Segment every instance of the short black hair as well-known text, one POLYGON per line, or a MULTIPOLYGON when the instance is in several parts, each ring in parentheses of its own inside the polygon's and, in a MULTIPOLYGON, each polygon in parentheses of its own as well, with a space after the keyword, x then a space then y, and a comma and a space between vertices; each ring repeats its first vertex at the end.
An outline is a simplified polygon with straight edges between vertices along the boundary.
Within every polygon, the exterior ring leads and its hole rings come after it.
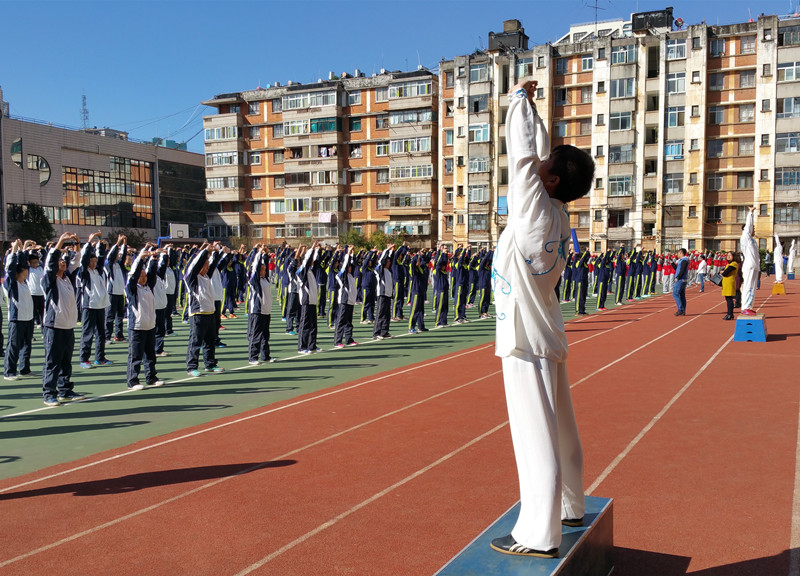
POLYGON ((686 256, 688 252, 687 253, 687 249, 683 248, 680 248, 679 252, 684 256, 686 256))
POLYGON ((594 177, 595 163, 589 154, 582 150, 570 145, 559 145, 550 153, 553 160, 550 172, 559 177, 560 180, 554 196, 565 203, 579 199, 589 192, 594 177))

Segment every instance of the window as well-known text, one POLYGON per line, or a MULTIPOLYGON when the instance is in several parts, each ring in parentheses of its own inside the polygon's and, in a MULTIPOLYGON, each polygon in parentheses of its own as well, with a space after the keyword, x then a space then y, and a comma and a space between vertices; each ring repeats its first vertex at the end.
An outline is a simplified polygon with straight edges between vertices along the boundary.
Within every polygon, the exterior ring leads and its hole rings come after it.
POLYGON ((690 142, 690 150, 699 150, 699 139, 691 139, 690 142))
POLYGON ((302 173, 286 173, 284 176, 285 182, 287 186, 310 185, 311 183, 311 174, 308 172, 304 172, 302 173))
POLYGON ((533 71, 533 58, 531 57, 529 58, 518 58, 516 66, 516 77, 518 80, 524 77, 532 75, 533 71))
POLYGON ((568 102, 568 88, 557 87, 554 89, 555 99, 555 105, 566 105, 568 102))
POLYGON ((724 156, 723 155, 724 141, 719 139, 715 140, 709 140, 707 146, 708 158, 720 157, 724 156))
POLYGON ((593 69, 593 56, 590 54, 586 54, 581 56, 581 71, 589 71, 593 69))
POLYGON ((468 202, 473 203, 484 203, 489 201, 489 191, 488 184, 481 184, 477 185, 468 185, 468 202))
POLYGON ((692 74, 692 83, 700 83, 700 72, 698 71, 693 71, 692 74))
POLYGON ((692 37, 692 48, 693 50, 697 50, 701 48, 701 46, 700 37, 692 37))
POLYGON ((231 104, 229 107, 229 113, 233 113, 238 114, 241 112, 241 106, 238 104, 231 104))
POLYGON ((285 176, 274 176, 273 181, 273 188, 276 189, 281 189, 285 187, 285 176))
POLYGON ((389 168, 389 174, 390 180, 409 179, 431 178, 433 174, 433 168, 431 164, 424 165, 394 166, 389 168))
POLYGON ((311 198, 296 198, 294 199, 285 199, 286 207, 286 212, 311 212, 311 198))
POLYGON ((796 132, 790 133, 782 133, 776 134, 775 142, 776 152, 796 152, 800 151, 798 147, 798 140, 800 136, 800 133, 796 132))
POLYGON ((489 133, 489 123, 485 124, 478 124, 469 126, 469 142, 488 142, 490 138, 489 133))
POLYGON ((603 81, 598 81, 597 88, 597 93, 605 93, 605 82, 603 81))
POLYGON ((627 211, 623 210, 609 210, 608 215, 608 227, 611 228, 622 227, 626 226, 627 222, 627 211))
POLYGON ((686 59, 686 39, 670 39, 666 41, 667 60, 686 59))
POLYGON ((581 92, 580 103, 591 103, 593 95, 591 86, 585 86, 581 88, 581 92))
POLYGON ((738 156, 750 156, 754 155, 754 137, 743 137, 738 139, 738 156))
POLYGON ((287 94, 282 97, 282 106, 283 110, 291 110, 323 107, 328 106, 333 106, 337 104, 337 94, 335 90, 320 92, 287 94))
POLYGON ((349 129, 352 133, 353 132, 361 131, 361 118, 350 118, 349 121, 349 129))
POLYGON ((389 87, 378 87, 375 91, 375 103, 383 102, 387 102, 389 99, 389 87))
POLYGON ((536 98, 539 99, 545 98, 544 97, 544 89, 542 88, 537 88, 537 94, 536 98))
POLYGON ((755 70, 744 70, 739 73, 739 88, 754 88, 756 83, 756 74, 755 70))
POLYGON ((426 137, 391 140, 390 145, 390 150, 391 154, 413 153, 430 152, 431 146, 431 136, 426 137))
POLYGON ((284 138, 283 137, 283 124, 272 125, 272 135, 274 139, 284 138))
POLYGON ((376 129, 380 130, 381 129, 389 129, 389 116, 385 114, 376 117, 376 129))
POLYGON ((348 106, 358 105, 362 104, 361 103, 361 91, 356 91, 348 93, 348 106))
POLYGON ((469 214, 469 223, 468 221, 469 230, 478 231, 483 231, 488 230, 488 214, 469 214))
POLYGON ((259 140, 260 138, 260 127, 250 127, 248 132, 249 134, 249 139, 254 140, 259 140))
POLYGON ((600 60, 605 60, 606 58, 605 48, 598 48, 597 55, 597 59, 600 60))
POLYGON ((566 137, 567 133, 568 121, 556 121, 553 126, 553 137, 566 137))
POLYGON ((260 103, 258 102, 250 102, 248 106, 248 114, 251 115, 255 115, 259 114, 260 110, 260 103))
POLYGON ((354 159, 362 158, 361 144, 355 144, 351 143, 349 146, 349 158, 354 159))
POLYGON ((543 56, 539 56, 537 59, 537 68, 544 68, 545 66, 545 57, 543 56))
POLYGON ((483 112, 488 110, 489 106, 489 97, 487 93, 482 95, 470 96, 469 99, 469 108, 471 113, 478 113, 483 112))
POLYGON ((683 151, 684 145, 683 141, 671 140, 673 141, 667 141, 665 145, 665 156, 666 160, 683 159, 683 151))
POLYGON ((389 87, 389 98, 392 99, 430 95, 432 90, 431 79, 424 79, 422 80, 415 80, 393 85, 389 87))
POLYGON ((766 41, 771 41, 772 39, 772 29, 770 28, 765 28, 764 30, 763 39, 766 41))
POLYGON ((251 189, 254 190, 260 190, 262 187, 262 181, 261 177, 252 177, 251 180, 251 189))
POLYGON ((685 115, 684 106, 678 107, 672 107, 668 108, 667 119, 667 126, 673 127, 682 126, 685 124, 685 115))
POLYGON ((444 188, 445 192, 445 202, 449 204, 453 203, 453 189, 452 187, 444 188))
POLYGON ((588 227, 590 224, 590 211, 582 211, 578 213, 578 227, 588 227))
POLYGON ((602 210, 595 210, 594 213, 594 221, 602 221, 602 210))
POLYGON ((769 179, 769 170, 767 169, 761 169, 760 172, 760 181, 768 181, 769 179))
POLYGON ((760 145, 763 146, 769 146, 770 144, 769 139, 769 135, 767 134, 762 134, 761 138, 761 142, 760 145))
POLYGON ((767 77, 771 76, 772 75, 771 68, 771 63, 767 63, 763 65, 762 70, 762 76, 767 77))
POLYGON ((705 219, 706 223, 717 224, 722 222, 722 216, 723 206, 706 206, 706 217, 705 219))
POLYGON ((715 191, 723 189, 724 183, 724 178, 723 174, 719 173, 709 173, 707 176, 707 190, 715 191))
POLYGON ((753 189, 753 182, 754 174, 751 172, 741 172, 737 174, 737 189, 753 189))
POLYGON ((713 73, 709 75, 709 90, 717 91, 724 90, 725 77, 725 73, 713 73))
POLYGON ((691 217, 697 217, 696 206, 689 206, 688 212, 688 216, 691 217))
POLYGON ((743 104, 739 106, 739 123, 748 122, 753 122, 755 118, 755 104, 743 104))
POLYGON ((445 74, 445 87, 449 87, 447 88, 453 87, 454 83, 454 71, 446 71, 445 74))
POLYGON ((270 203, 270 210, 272 214, 284 214, 286 210, 285 209, 285 200, 272 200, 270 203))
POLYGON ((634 44, 629 45, 621 46, 612 46, 611 53, 611 64, 622 64, 635 62, 634 44))
POLYGON ((452 230, 453 228, 453 222, 454 220, 453 215, 445 215, 444 218, 445 230, 452 230))
POLYGON ((465 67, 463 66, 459 66, 458 69, 458 77, 464 77, 465 75, 465 67))
POLYGON ((360 184, 362 181, 362 171, 352 171, 350 174, 350 178, 351 178, 350 182, 353 184, 360 184))
POLYGON ((741 37, 740 42, 740 54, 751 54, 755 53, 756 47, 756 38, 753 34, 753 36, 749 36, 741 37))
POLYGON ((698 182, 698 173, 693 171, 690 175, 689 180, 689 184, 697 184, 698 182))
POLYGON ((664 193, 668 194, 672 194, 683 193, 683 173, 673 173, 671 174, 665 174, 664 179, 664 193))
POLYGON ((383 169, 376 172, 376 182, 379 184, 385 184, 389 182, 389 169, 383 169))
POLYGON ((777 118, 800 118, 800 97, 790 97, 788 98, 782 98, 778 99, 776 112, 777 114, 777 118))
POLYGON ((445 161, 445 174, 452 174, 454 171, 454 159, 452 158, 446 158, 445 161))
POLYGON ((767 204, 760 204, 759 207, 759 216, 767 216, 768 214, 767 204))
POLYGON ((458 138, 459 137, 464 137, 465 135, 465 130, 464 126, 458 126, 457 131, 458 138))
POLYGON ((616 146, 609 146, 608 163, 624 163, 633 161, 633 147, 631 144, 616 146))
POLYGON ((271 101, 271 106, 273 114, 274 113, 278 113, 282 112, 282 101, 280 98, 276 98, 271 101))
POLYGON ((205 141, 224 140, 229 140, 238 138, 239 134, 239 129, 235 126, 226 126, 211 128, 205 130, 205 141))
POLYGON ((800 166, 793 167, 781 167, 775 169, 775 185, 778 186, 795 187, 800 186, 800 166))
POLYGON ((621 79, 610 80, 610 97, 615 98, 632 97, 634 94, 634 78, 625 78, 621 79))
POLYGON ((795 224, 800 222, 800 206, 795 203, 793 204, 775 204, 775 223, 786 224, 795 224))
POLYGON ((632 129, 632 112, 620 112, 618 113, 611 113, 609 120, 609 129, 612 131, 632 129))
POLYGON ((556 75, 564 75, 568 73, 568 68, 569 60, 566 58, 560 58, 556 60, 556 75))
POLYGON ((596 157, 603 157, 604 155, 604 149, 602 145, 598 145, 596 148, 596 157))
POLYGON ((787 63, 779 63, 777 67, 777 82, 786 82, 800 80, 800 62, 791 62, 787 63))
POLYGON ((771 109, 771 101, 768 99, 763 99, 762 102, 762 112, 769 112, 771 109))
POLYGON ((234 151, 229 152, 211 153, 206 155, 206 166, 214 166, 237 165, 240 163, 240 154, 234 151))
POLYGON ((390 146, 388 142, 382 142, 377 144, 376 145, 376 156, 388 156, 389 154, 390 146))
POLYGON ((589 135, 592 133, 592 129, 591 118, 584 118, 579 120, 580 132, 581 135, 589 135))
POLYGON ((395 125, 413 123, 418 123, 431 122, 432 116, 432 112, 430 108, 426 109, 416 109, 396 111, 390 112, 389 117, 390 125, 395 125))
POLYGON ((718 125, 724 123, 724 114, 725 110, 724 107, 718 106, 713 106, 709 108, 709 119, 708 123, 711 125, 718 125))
POLYGON ((490 159, 483 157, 470 157, 468 163, 468 172, 473 173, 488 172, 490 168, 490 159))
POLYGON ((691 110, 691 117, 696 118, 700 116, 699 109, 699 105, 692 105, 691 110))
POLYGON ((709 40, 709 53, 712 57, 725 55, 725 39, 720 39, 714 38, 709 40))
POLYGON ((673 73, 667 75, 667 93, 672 94, 685 93, 685 72, 681 72, 679 73, 673 73))
POLYGON ((630 196, 631 192, 632 176, 628 175, 623 176, 610 176, 608 180, 608 197, 623 196, 630 196))
POLYGON ((598 114, 596 123, 598 126, 606 124, 605 123, 604 118, 604 114, 598 114))
POLYGON ((262 202, 252 202, 251 205, 251 213, 254 214, 262 214, 262 202))
POLYGON ((603 179, 601 178, 596 178, 595 181, 595 188, 600 189, 604 188, 603 187, 603 179))
POLYGON ((778 46, 787 46, 800 45, 800 25, 781 27, 778 32, 778 46))
POLYGON ((351 210, 356 211, 358 211, 362 210, 362 199, 360 198, 351 198, 351 210))
POLYGON ((488 72, 488 64, 480 64, 476 65, 470 65, 469 70, 469 82, 472 83, 479 82, 488 81, 489 77, 488 72))

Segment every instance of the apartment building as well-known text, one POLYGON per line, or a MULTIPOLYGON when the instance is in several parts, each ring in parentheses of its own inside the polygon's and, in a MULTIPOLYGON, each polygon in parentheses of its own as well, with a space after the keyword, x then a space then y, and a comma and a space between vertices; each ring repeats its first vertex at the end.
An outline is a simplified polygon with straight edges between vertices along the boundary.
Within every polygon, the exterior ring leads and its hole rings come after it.
POLYGON ((400 235, 417 246, 433 246, 440 232, 436 218, 438 207, 438 77, 423 69, 411 72, 382 72, 369 77, 358 71, 309 84, 288 83, 249 91, 219 95, 203 104, 217 108, 217 114, 204 117, 206 165, 206 198, 221 205, 221 211, 209 215, 210 237, 245 236, 270 245, 313 238, 333 243, 350 230, 368 236, 377 231, 400 235))
POLYGON ((196 235, 205 225, 205 214, 216 207, 206 202, 204 192, 203 155, 165 148, 130 140, 126 133, 108 129, 79 130, 11 116, 0 116, 0 154, 3 166, 0 175, 0 219, 2 240, 10 240, 8 214, 32 203, 42 206, 57 234, 70 230, 83 238, 98 230, 107 235, 112 229, 126 228, 137 229, 153 239, 166 234, 169 223, 189 224, 191 234, 196 235))
POLYGON ((502 34, 489 33, 489 50, 441 62, 440 208, 441 238, 450 243, 495 244, 506 220, 507 170, 504 122, 508 89, 523 77, 538 80, 537 109, 549 124, 552 145, 571 144, 588 151, 596 161, 595 184, 590 194, 570 206, 571 223, 583 245, 597 251, 621 244, 658 249, 736 249, 748 205, 758 207, 756 231, 762 249, 773 246, 772 235, 800 236, 800 161, 797 156, 800 127, 800 17, 761 16, 755 21, 727 26, 687 25, 673 19, 672 9, 634 14, 627 23, 620 20, 575 26, 556 43, 528 48, 524 30, 518 20, 506 21, 502 34))

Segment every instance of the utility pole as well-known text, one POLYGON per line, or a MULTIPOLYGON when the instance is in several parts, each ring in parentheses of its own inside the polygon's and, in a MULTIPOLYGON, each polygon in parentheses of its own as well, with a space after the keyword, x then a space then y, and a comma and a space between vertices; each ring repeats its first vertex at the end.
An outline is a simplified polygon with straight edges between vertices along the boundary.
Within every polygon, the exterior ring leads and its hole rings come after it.
POLYGON ((87 106, 87 99, 85 94, 83 94, 82 97, 81 118, 83 131, 84 130, 88 129, 89 119, 89 112, 87 106))

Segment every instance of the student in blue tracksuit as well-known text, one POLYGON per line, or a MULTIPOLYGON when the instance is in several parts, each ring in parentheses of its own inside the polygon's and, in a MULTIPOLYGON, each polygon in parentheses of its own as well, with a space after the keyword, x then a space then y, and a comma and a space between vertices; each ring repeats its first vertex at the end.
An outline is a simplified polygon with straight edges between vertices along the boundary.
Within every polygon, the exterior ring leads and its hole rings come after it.
POLYGON ((433 280, 433 310, 435 317, 435 328, 439 328, 447 326, 449 306, 449 282, 450 278, 448 273, 449 259, 448 253, 445 245, 441 244, 434 257, 433 280))
POLYGON ((300 287, 300 305, 301 309, 300 326, 298 336, 298 352, 302 354, 309 354, 320 350, 317 346, 317 314, 318 288, 316 280, 319 263, 319 257, 320 247, 319 242, 315 242, 311 249, 304 246, 299 249, 298 257, 301 261, 296 272, 300 287))
POLYGON ((576 315, 586 315, 585 305, 588 287, 588 264, 590 253, 588 248, 580 254, 576 255, 573 270, 573 283, 575 287, 576 315))
POLYGON ((177 305, 179 285, 179 272, 178 268, 179 258, 181 253, 171 245, 166 246, 168 254, 168 266, 165 277, 165 290, 167 297, 166 324, 166 336, 174 334, 172 315, 177 313, 177 305))
POLYGON ((125 293, 126 274, 124 268, 125 259, 127 254, 127 238, 123 235, 119 235, 116 243, 109 251, 106 257, 105 266, 107 281, 107 289, 110 304, 106 312, 106 341, 115 341, 120 342, 124 341, 122 326, 125 310, 125 305, 124 301, 125 293))
POLYGON ((316 281, 318 290, 317 307, 317 316, 324 318, 326 315, 327 291, 328 281, 328 268, 333 256, 333 248, 327 246, 325 249, 319 248, 318 264, 316 268, 316 281))
POLYGON ((605 254, 598 257, 595 269, 596 286, 598 297, 596 306, 597 310, 604 311, 606 310, 605 304, 607 296, 610 273, 610 265, 611 251, 607 250, 605 254))
POLYGON ((208 273, 210 266, 209 262, 212 253, 216 253, 215 247, 205 242, 188 263, 184 275, 184 280, 187 290, 187 307, 189 311, 190 327, 190 334, 186 358, 187 372, 190 376, 197 377, 202 374, 198 369, 199 355, 202 347, 206 371, 224 372, 218 365, 215 356, 215 294, 211 279, 208 273))
POLYGON ((478 250, 471 258, 468 265, 469 275, 469 282, 467 306, 470 307, 474 306, 478 290, 478 274, 480 267, 480 263, 485 252, 478 250))
POLYGON ((563 273, 564 285, 564 289, 563 302, 568 302, 572 300, 573 286, 572 282, 574 258, 575 256, 571 251, 566 260, 566 265, 563 273))
POLYGON ((389 327, 391 316, 391 301, 393 294, 393 279, 391 271, 391 258, 395 247, 392 243, 381 254, 374 269, 375 285, 373 294, 377 299, 376 313, 373 330, 373 337, 379 340, 392 337, 389 331, 389 327))
POLYGON ((297 276, 299 252, 300 248, 298 251, 291 251, 287 257, 285 267, 286 283, 286 299, 285 314, 286 324, 285 328, 288 335, 298 335, 299 329, 301 308, 300 301, 300 284, 297 276))
POLYGON ((85 396, 74 391, 74 387, 71 381, 72 367, 72 358, 74 350, 74 327, 78 319, 75 289, 69 271, 77 269, 79 257, 77 253, 62 252, 67 241, 79 243, 77 235, 65 231, 52 249, 48 251, 45 261, 45 270, 42 281, 45 294, 45 313, 43 325, 44 360, 43 381, 43 394, 45 406, 57 406, 63 402, 83 400, 85 396))
POLYGON ((404 305, 406 297, 406 282, 409 272, 407 267, 410 263, 407 243, 405 243, 393 253, 391 268, 394 284, 394 290, 392 309, 392 321, 399 321, 404 320, 404 305))
POLYGON ((338 304, 335 327, 334 344, 337 349, 346 346, 354 346, 358 344, 353 338, 353 312, 358 293, 357 280, 354 274, 358 267, 355 261, 355 248, 351 246, 344 257, 336 276, 336 296, 338 304))
MULTIPOLYGON (((148 243, 134 260, 126 284, 126 292, 128 307, 129 351, 127 374, 127 389, 132 390, 140 390, 144 388, 139 379, 142 363, 145 369, 145 381, 148 386, 161 386, 165 383, 157 377, 156 364, 156 303, 153 291, 159 281, 157 256, 161 253, 166 258, 165 250, 151 251, 152 245, 148 243)), ((164 294, 164 308, 166 308, 166 298, 164 294)))
POLYGON ((429 260, 423 252, 419 252, 412 257, 410 261, 411 275, 411 284, 409 296, 411 301, 411 307, 409 327, 409 333, 415 333, 428 331, 424 324, 425 294, 427 289, 426 274, 429 260))
POLYGON ((491 275, 494 250, 485 250, 479 264, 478 275, 478 290, 480 295, 479 304, 479 310, 480 318, 489 318, 489 308, 491 301, 491 294, 492 290, 491 279, 491 275))
POLYGON ((687 255, 687 251, 684 247, 679 250, 680 259, 676 266, 675 277, 673 289, 673 297, 676 303, 677 309, 674 316, 685 316, 686 308, 686 300, 685 293, 688 276, 689 261, 687 255))
POLYGON ((30 363, 31 348, 34 328, 34 308, 33 299, 27 281, 29 270, 26 253, 21 240, 17 239, 12 245, 11 253, 6 270, 4 286, 8 295, 8 338, 5 353, 4 380, 16 380, 21 376, 31 376, 30 363))
POLYGON ((105 269, 97 266, 98 256, 96 250, 100 247, 93 241, 101 235, 99 231, 91 235, 81 251, 81 265, 79 273, 80 283, 79 298, 81 302, 82 328, 80 355, 80 367, 86 369, 96 366, 109 365, 113 363, 105 357, 106 336, 106 324, 105 319, 106 309, 111 305, 107 289, 107 281, 105 269), (93 342, 95 346, 95 357, 94 364, 90 363, 90 359, 93 342))
POLYGON ((461 252, 454 256, 454 265, 457 271, 454 280, 457 284, 454 288, 454 301, 455 323, 459 324, 467 322, 466 315, 466 307, 469 288, 469 263, 471 259, 471 245, 468 245, 466 249, 461 249, 461 252))
POLYGON ((361 324, 366 324, 373 323, 375 319, 376 291, 376 280, 375 269, 377 258, 377 250, 374 248, 364 255, 363 262, 361 269, 361 291, 362 299, 361 324))
POLYGON ((624 299, 627 271, 627 267, 625 249, 621 245, 616 254, 615 265, 616 284, 615 293, 615 303, 618 305, 622 304, 624 299))
POLYGON ((266 247, 256 251, 251 264, 249 280, 248 302, 249 365, 257 365, 261 362, 274 362, 269 346, 272 299, 271 287, 267 277, 268 271, 269 253, 266 247))
POLYGON ((164 342, 167 331, 167 323, 169 299, 167 293, 167 282, 168 276, 172 274, 169 268, 169 251, 170 245, 156 251, 157 255, 152 257, 155 262, 157 280, 155 284, 152 288, 154 299, 156 320, 155 327, 155 351, 157 356, 168 356, 168 354, 164 349, 164 342))
POLYGON ((327 311, 327 325, 329 329, 335 329, 335 325, 338 317, 338 305, 339 307, 337 278, 341 268, 343 250, 338 246, 328 262, 327 275, 327 298, 328 302, 327 311))

